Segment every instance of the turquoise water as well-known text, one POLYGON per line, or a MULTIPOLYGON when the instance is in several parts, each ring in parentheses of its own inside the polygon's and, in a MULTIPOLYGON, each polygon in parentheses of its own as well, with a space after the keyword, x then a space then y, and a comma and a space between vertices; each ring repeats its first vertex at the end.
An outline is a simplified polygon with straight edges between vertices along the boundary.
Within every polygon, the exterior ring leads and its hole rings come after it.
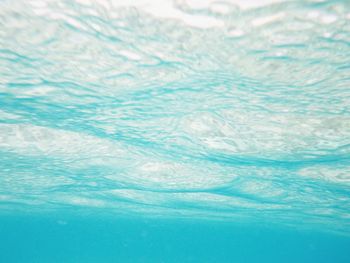
POLYGON ((78 0, 74 1, 0 0, 0 262, 263 262, 350 262, 350 1, 345 1, 197 1, 136 1, 78 0))

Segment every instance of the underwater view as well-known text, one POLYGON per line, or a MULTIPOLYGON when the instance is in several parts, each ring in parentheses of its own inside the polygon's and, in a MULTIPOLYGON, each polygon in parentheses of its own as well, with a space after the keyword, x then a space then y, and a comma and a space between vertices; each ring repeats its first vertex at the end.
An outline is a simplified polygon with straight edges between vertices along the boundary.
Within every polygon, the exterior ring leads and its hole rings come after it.
POLYGON ((226 0, 0 0, 0 263, 76 263, 143 262, 148 263, 189 262, 236 263, 247 262, 299 262, 350 263, 350 0, 226 0))

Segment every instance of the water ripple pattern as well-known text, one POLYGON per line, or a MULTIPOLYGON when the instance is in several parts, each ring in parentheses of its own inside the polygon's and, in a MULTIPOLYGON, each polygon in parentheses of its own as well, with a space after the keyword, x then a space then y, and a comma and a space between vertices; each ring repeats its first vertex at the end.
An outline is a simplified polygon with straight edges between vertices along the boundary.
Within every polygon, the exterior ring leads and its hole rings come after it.
POLYGON ((176 217, 198 217, 223 220, 257 220, 296 226, 301 225, 350 233, 350 1, 261 1, 259 6, 251 6, 252 1, 137 1, 101 1, 76 0, 42 1, 0 0, 0 208, 2 212, 43 211, 78 209, 176 217))

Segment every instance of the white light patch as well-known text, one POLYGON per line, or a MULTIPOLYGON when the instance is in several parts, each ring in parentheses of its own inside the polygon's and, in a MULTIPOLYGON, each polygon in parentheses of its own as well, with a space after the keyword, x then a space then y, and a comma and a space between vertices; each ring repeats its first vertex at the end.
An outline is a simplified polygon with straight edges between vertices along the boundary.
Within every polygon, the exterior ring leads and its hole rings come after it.
POLYGON ((135 60, 140 60, 141 58, 142 57, 138 54, 134 52, 126 50, 121 50, 119 53, 124 56, 128 58, 128 59, 135 60))
POLYGON ((270 16, 258 18, 255 19, 251 22, 253 26, 257 27, 265 25, 276 21, 279 20, 285 16, 285 14, 283 13, 278 13, 270 16))

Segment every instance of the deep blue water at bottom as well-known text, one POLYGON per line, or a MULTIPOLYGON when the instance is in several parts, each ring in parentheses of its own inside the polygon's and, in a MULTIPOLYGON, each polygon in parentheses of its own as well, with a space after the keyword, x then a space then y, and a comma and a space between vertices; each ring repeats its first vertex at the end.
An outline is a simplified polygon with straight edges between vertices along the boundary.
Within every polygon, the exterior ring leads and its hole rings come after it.
POLYGON ((66 215, 31 216, 1 216, 0 221, 0 262, 6 263, 79 262, 89 263, 100 262, 319 262, 350 262, 350 239, 344 236, 306 231, 295 230, 291 228, 250 225, 189 219, 183 220, 147 218, 107 217, 66 215))

